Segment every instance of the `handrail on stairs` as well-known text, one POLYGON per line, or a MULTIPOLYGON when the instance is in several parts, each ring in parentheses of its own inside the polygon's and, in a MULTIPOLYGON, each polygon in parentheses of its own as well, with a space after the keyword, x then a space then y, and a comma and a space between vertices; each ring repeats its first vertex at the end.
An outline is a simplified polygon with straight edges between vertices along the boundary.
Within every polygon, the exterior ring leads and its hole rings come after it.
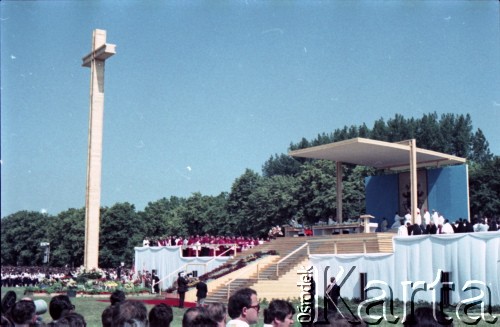
MULTIPOLYGON (((230 296, 231 284, 242 275, 245 273, 248 273, 248 271, 242 270, 244 271, 240 271, 240 273, 236 274, 237 275, 226 283, 224 284, 227 288, 227 298, 228 300, 230 296)), ((256 271, 258 277, 259 275, 259 264, 256 265, 257 273, 256 271)))
MULTIPOLYGON (((175 270, 166 276, 161 279, 157 282, 156 283, 154 282, 151 283, 152 293, 154 293, 154 286, 161 283, 166 279, 170 277, 174 274, 178 272, 186 269, 187 268, 187 264, 186 264, 175 270)), ((160 286, 159 293, 161 296, 161 288, 160 286)))
POLYGON ((280 260, 276 263, 276 276, 279 277, 279 265, 286 260, 291 256, 299 251, 305 247, 307 247, 307 255, 311 254, 310 253, 309 243, 307 242, 301 246, 296 249, 280 260))
MULTIPOLYGON (((218 255, 215 256, 211 259, 206 262, 205 263, 205 270, 209 263, 210 263, 216 259, 218 258, 225 257, 224 255, 230 251, 234 251, 235 256, 236 256, 236 248, 234 243, 233 245, 223 252, 218 255)), ((231 256, 231 258, 234 257, 234 256, 231 256)))

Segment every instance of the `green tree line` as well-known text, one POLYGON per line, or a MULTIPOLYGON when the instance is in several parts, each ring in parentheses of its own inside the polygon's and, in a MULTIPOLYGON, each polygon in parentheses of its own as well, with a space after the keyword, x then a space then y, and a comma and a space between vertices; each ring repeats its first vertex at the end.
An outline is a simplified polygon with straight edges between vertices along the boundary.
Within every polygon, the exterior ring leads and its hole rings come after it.
MULTIPOLYGON (((271 226, 287 224, 292 218, 309 225, 336 215, 336 167, 334 162, 319 160, 296 159, 284 154, 273 154, 263 165, 261 174, 248 168, 234 181, 230 191, 214 196, 208 196, 197 192, 186 198, 173 196, 150 202, 141 212, 132 204, 125 202, 101 208, 100 243, 99 266, 104 267, 116 267, 121 262, 132 263, 134 256, 134 246, 140 246, 145 236, 153 239, 173 235, 185 236, 208 233, 215 235, 238 235, 264 237, 271 226)), ((436 113, 429 113, 418 119, 412 118, 408 119, 398 114, 386 121, 380 117, 370 128, 365 124, 337 129, 330 133, 319 134, 314 140, 301 139, 298 143, 290 143, 288 151, 359 137, 394 142, 415 138, 419 147, 468 158, 471 214, 492 217, 500 213, 500 157, 492 154, 485 136, 480 129, 474 131, 470 115, 443 114, 440 118, 436 113)), ((72 208, 55 215, 30 211, 19 211, 1 219, 1 265, 43 265, 43 249, 39 246, 40 242, 49 242, 51 251, 49 265, 54 266, 80 266, 83 262, 85 223, 85 208, 76 209, 72 208)), ((369 167, 347 165, 343 167, 344 185, 343 193, 345 218, 358 216, 365 208, 364 177, 381 173, 369 167)))

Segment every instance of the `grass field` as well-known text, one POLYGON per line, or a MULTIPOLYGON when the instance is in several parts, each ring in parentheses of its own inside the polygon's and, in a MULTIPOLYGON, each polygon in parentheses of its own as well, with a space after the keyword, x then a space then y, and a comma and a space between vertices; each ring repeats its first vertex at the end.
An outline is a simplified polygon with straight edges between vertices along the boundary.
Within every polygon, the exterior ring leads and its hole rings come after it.
MULTIPOLYGON (((96 327, 101 326, 101 313, 110 303, 99 301, 100 300, 109 300, 107 298, 77 297, 71 299, 76 308, 76 311, 84 316, 87 322, 87 327, 96 327)), ((173 306, 174 319, 171 325, 173 327, 180 327, 185 309, 180 309, 173 306)), ((496 324, 491 324, 482 320, 475 326, 492 326, 500 324, 500 307, 496 306, 493 310, 493 316, 499 317, 496 324)), ((1 294, 2 298, 7 291, 11 290, 15 291, 19 301, 24 295, 24 288, 1 288, 1 294)), ((462 322, 460 324, 457 320, 455 312, 455 307, 450 307, 446 312, 449 316, 454 318, 454 326, 471 326, 462 322)), ((50 296, 33 296, 32 300, 42 299, 49 303, 51 298, 50 296)), ((135 296, 133 297, 129 297, 129 299, 159 299, 153 296, 135 296)), ((48 312, 42 315, 44 322, 49 322, 52 320, 48 312)), ((402 308, 395 307, 395 314, 401 317, 403 312, 402 308)), ((373 315, 382 314, 382 310, 379 306, 376 310, 369 313, 373 315)), ((381 326, 400 326, 403 325, 399 323, 395 325, 382 321, 381 326)), ((259 324, 255 325, 258 327, 263 325, 262 310, 261 311, 259 324)), ((357 308, 356 304, 349 302, 348 304, 353 308, 357 308)), ((148 312, 154 306, 150 305, 146 305, 148 312)), ((301 326, 301 323, 295 322, 294 326, 301 326)), ((266 303, 264 300, 262 307, 262 309, 266 307, 266 303)))

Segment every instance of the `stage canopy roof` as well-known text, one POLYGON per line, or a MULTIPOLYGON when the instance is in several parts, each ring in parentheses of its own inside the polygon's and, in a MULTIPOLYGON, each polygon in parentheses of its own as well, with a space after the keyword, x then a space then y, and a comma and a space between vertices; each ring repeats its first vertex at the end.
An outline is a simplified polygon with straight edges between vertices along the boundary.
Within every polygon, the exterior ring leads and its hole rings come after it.
MULTIPOLYGON (((408 146, 408 141, 393 143, 362 138, 355 138, 347 140, 322 145, 288 152, 290 156, 317 159, 323 159, 340 162, 373 167, 380 169, 405 170, 410 168, 410 150, 408 146)), ((416 148, 416 161, 417 167, 437 167, 441 166, 466 163, 466 159, 459 157, 429 150, 416 148)))

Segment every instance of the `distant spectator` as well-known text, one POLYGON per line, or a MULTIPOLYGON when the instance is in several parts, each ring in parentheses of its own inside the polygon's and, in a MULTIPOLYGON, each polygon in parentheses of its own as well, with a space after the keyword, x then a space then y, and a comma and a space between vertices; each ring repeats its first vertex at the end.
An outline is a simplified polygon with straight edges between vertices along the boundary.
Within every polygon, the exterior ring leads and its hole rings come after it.
POLYGON ((444 222, 442 229, 442 234, 454 234, 454 230, 450 223, 449 223, 448 219, 445 219, 444 222))
POLYGON ((456 234, 457 233, 465 233, 466 231, 466 226, 462 218, 460 218, 457 224, 456 234))
POLYGON ((187 281, 185 272, 180 272, 178 273, 177 286, 177 292, 179 295, 179 303, 178 307, 180 308, 184 308, 184 304, 185 294, 187 292, 188 288, 188 281, 187 281))
POLYGON ((381 226, 381 232, 385 232, 387 231, 387 227, 388 223, 387 224, 387 219, 385 217, 382 219, 381 226))
POLYGON ((226 309, 225 305, 219 302, 214 302, 216 303, 209 303, 206 307, 207 314, 215 321, 217 322, 219 327, 222 327, 226 326, 227 309, 226 309))
POLYGON ((169 327, 173 319, 173 311, 171 307, 163 303, 161 303, 156 305, 150 310, 149 315, 149 327, 169 327))
POLYGON ((400 236, 407 236, 409 235, 408 230, 409 232, 409 226, 411 226, 411 224, 409 222, 406 226, 404 223, 404 221, 402 218, 400 228, 399 226, 397 235, 400 236))
POLYGON ((470 232, 474 232, 473 224, 471 222, 467 221, 465 221, 465 232, 469 233, 470 232))
POLYGON ((208 290, 207 284, 205 282, 206 279, 202 277, 196 285, 197 293, 196 292, 197 302, 197 306, 204 306, 205 300, 207 296, 208 290))
POLYGON ((484 219, 480 219, 473 227, 475 232, 483 232, 488 231, 489 227, 485 222, 484 219))
POLYGON ((489 227, 488 231, 498 231, 499 227, 498 226, 497 220, 494 218, 490 220, 489 227))
POLYGON ((411 234, 414 235, 420 235, 422 234, 421 225, 415 223, 411 228, 411 234))

